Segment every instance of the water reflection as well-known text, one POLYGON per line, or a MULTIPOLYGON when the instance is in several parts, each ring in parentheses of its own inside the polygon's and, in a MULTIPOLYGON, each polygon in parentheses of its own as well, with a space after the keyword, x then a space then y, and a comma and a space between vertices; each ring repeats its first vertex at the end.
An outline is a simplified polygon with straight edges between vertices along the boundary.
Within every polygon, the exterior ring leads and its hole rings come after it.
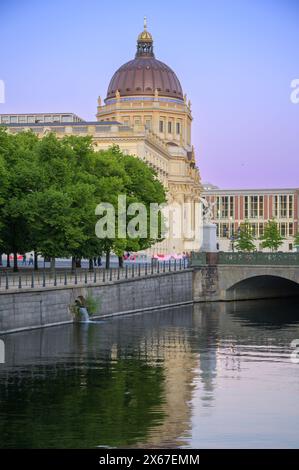
POLYGON ((299 447, 299 413, 296 408, 299 388, 299 366, 290 362, 290 342, 299 336, 299 302, 281 301, 197 304, 194 308, 190 306, 107 320, 100 323, 62 326, 5 336, 6 364, 0 366, 0 447, 94 447, 99 446, 120 447, 280 447, 299 447))

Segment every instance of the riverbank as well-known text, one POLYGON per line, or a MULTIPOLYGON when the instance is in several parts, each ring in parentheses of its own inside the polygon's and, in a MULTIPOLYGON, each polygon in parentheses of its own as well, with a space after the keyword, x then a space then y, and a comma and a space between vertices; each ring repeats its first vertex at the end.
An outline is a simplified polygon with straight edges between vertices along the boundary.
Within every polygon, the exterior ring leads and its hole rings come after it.
POLYGON ((113 280, 105 284, 101 283, 87 283, 82 285, 72 284, 68 285, 17 289, 6 292, 0 292, 0 334, 10 333, 18 331, 59 325, 73 322, 74 318, 72 310, 79 295, 85 298, 92 296, 96 301, 98 305, 94 318, 98 319, 110 316, 146 311, 173 306, 184 305, 193 302, 192 283, 192 269, 185 269, 178 271, 152 274, 150 273, 145 276, 127 279, 113 280))

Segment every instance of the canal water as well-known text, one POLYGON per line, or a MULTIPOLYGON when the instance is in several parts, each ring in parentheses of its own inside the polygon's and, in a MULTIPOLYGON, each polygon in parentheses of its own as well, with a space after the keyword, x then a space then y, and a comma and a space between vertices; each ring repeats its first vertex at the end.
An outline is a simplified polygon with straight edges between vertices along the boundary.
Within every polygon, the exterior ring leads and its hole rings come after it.
POLYGON ((299 364, 292 362, 290 342, 299 337, 299 301, 269 301, 201 304, 106 320, 98 323, 70 325, 37 330, 4 336, 7 363, 0 365, 0 448, 93 448, 102 447, 233 448, 299 448, 299 364))

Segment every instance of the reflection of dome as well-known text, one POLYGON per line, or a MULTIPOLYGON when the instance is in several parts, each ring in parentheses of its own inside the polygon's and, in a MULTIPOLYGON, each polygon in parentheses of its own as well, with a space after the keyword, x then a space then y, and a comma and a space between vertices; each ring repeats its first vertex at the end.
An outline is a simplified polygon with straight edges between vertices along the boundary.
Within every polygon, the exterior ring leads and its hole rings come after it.
POLYGON ((176 75, 172 69, 162 62, 156 59, 153 52, 153 42, 152 35, 147 31, 145 22, 144 31, 139 34, 137 44, 137 51, 135 59, 128 62, 123 65, 116 71, 111 80, 108 89, 106 99, 115 98, 117 90, 122 97, 127 96, 154 96, 157 89, 159 96, 171 97, 183 100, 183 92, 179 81, 176 75))

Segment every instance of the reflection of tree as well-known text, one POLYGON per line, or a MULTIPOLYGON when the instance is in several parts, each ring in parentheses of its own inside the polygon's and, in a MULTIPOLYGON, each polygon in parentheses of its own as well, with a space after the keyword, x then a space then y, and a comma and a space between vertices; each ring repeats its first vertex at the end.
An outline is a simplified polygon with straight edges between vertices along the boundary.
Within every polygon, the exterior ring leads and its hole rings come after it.
POLYGON ((163 420, 163 412, 156 412, 157 408, 161 409, 164 375, 162 365, 156 366, 147 364, 139 359, 122 359, 102 366, 69 368, 57 367, 54 376, 53 369, 44 368, 41 378, 32 380, 29 375, 21 379, 14 375, 5 387, 0 385, 1 398, 5 404, 4 410, 0 400, 0 425, 1 447, 5 446, 27 448, 45 447, 72 448, 85 448, 100 445, 110 446, 131 445, 140 440, 144 440, 152 427, 163 420), (10 416, 19 416, 18 420, 10 420, 10 416))

